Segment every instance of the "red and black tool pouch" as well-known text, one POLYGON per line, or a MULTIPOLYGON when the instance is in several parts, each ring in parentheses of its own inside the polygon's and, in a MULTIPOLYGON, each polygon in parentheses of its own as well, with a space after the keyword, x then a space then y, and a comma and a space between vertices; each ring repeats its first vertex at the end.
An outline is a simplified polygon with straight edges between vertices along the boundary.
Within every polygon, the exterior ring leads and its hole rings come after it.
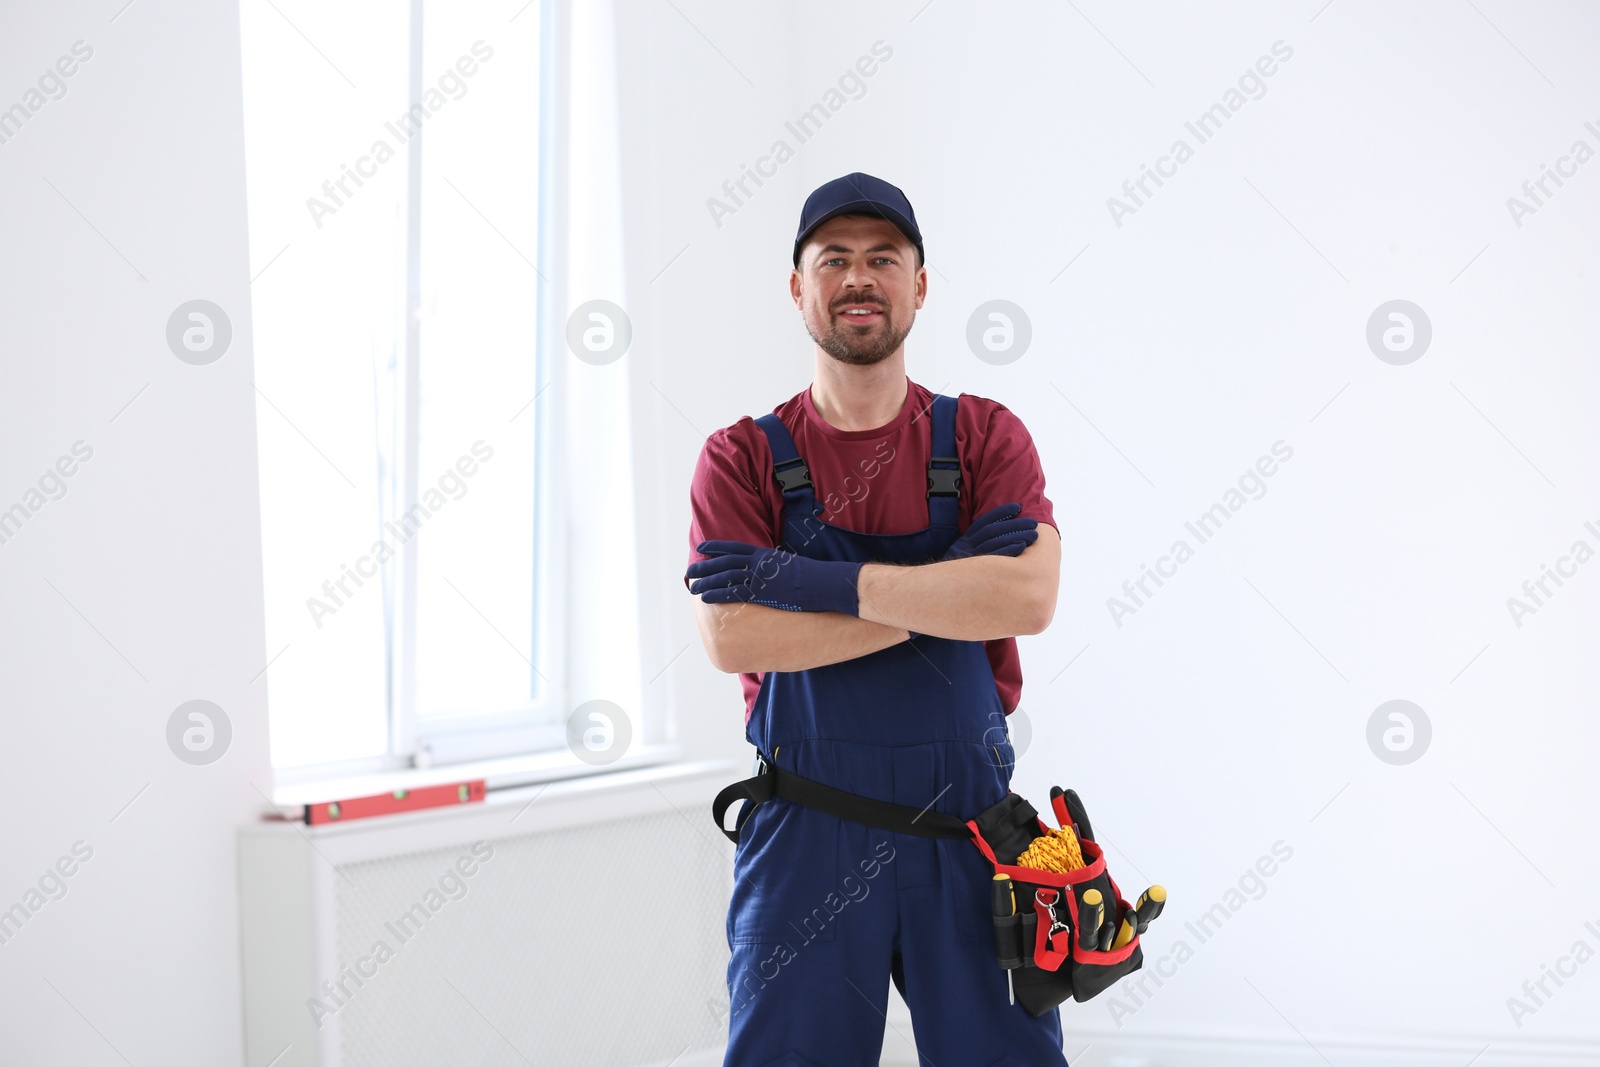
POLYGON ((1092 888, 1100 890, 1105 918, 1121 925, 1123 918, 1134 919, 1132 908, 1110 876, 1101 847, 1087 836, 1087 818, 1083 818, 1084 833, 1072 820, 1061 791, 1055 789, 1051 802, 1059 825, 1075 829, 1086 866, 1060 874, 1016 865, 1015 861, 1034 839, 1051 832, 1028 801, 1014 792, 967 823, 974 842, 998 875, 1004 874, 1012 880, 1016 905, 1013 923, 995 919, 998 959, 1021 959, 1021 965, 1010 970, 1017 1000, 1032 1016, 1042 1015, 1069 999, 1086 1002, 1143 965, 1142 950, 1138 933, 1125 945, 1102 953, 1094 944, 1098 930, 1082 930, 1079 919, 1083 894, 1092 888))

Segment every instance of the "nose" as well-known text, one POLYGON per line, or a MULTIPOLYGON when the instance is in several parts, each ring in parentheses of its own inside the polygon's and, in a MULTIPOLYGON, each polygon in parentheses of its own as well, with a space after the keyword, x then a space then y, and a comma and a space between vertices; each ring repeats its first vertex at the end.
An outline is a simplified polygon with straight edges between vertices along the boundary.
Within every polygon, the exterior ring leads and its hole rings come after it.
POLYGON ((856 260, 850 264, 842 281, 842 287, 848 292, 855 293, 865 290, 871 290, 874 286, 873 278, 864 261, 856 260))

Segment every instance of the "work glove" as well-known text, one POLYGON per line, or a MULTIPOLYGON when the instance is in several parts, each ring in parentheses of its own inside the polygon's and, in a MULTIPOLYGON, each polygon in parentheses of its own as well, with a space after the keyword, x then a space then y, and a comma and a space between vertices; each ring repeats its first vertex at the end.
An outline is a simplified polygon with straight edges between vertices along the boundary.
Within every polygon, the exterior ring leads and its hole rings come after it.
POLYGON ((782 549, 759 547, 736 541, 711 540, 696 545, 697 551, 714 558, 697 561, 689 566, 685 576, 693 580, 688 589, 708 603, 748 602, 791 611, 834 611, 859 617, 857 584, 862 563, 814 560, 782 549))
POLYGON ((1014 557, 1037 539, 1037 519, 1017 517, 1022 509, 1019 503, 1013 502, 997 507, 976 518, 965 532, 950 547, 940 561, 965 558, 977 555, 1002 555, 1014 557))

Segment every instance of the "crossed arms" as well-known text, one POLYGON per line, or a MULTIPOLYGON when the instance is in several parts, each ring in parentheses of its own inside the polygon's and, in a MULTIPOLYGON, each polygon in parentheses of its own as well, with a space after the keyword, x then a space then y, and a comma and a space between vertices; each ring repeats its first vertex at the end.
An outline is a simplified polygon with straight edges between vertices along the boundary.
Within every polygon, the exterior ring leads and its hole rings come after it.
POLYGON ((992 640, 1044 631, 1053 617, 1058 591, 1061 550, 1058 532, 1047 523, 1039 523, 1037 540, 1016 556, 982 555, 912 566, 871 563, 862 566, 859 577, 859 617, 832 611, 788 611, 753 603, 708 603, 694 596, 694 610, 702 641, 715 668, 728 673, 795 671, 854 659, 907 640, 910 632, 958 640, 992 640))

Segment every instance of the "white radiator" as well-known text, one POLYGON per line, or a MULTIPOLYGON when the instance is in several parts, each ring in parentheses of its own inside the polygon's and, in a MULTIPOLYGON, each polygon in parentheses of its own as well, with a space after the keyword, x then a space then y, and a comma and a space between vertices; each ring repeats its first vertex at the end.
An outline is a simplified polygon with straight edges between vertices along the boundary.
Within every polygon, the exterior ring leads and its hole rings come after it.
POLYGON ((448 1065, 679 1067, 720 1064, 727 1034, 726 921, 734 852, 709 815, 711 797, 739 773, 722 762, 638 770, 490 793, 485 803, 323 827, 279 822, 246 828, 239 836, 247 1062, 251 1067, 441 1067, 448 1065))

